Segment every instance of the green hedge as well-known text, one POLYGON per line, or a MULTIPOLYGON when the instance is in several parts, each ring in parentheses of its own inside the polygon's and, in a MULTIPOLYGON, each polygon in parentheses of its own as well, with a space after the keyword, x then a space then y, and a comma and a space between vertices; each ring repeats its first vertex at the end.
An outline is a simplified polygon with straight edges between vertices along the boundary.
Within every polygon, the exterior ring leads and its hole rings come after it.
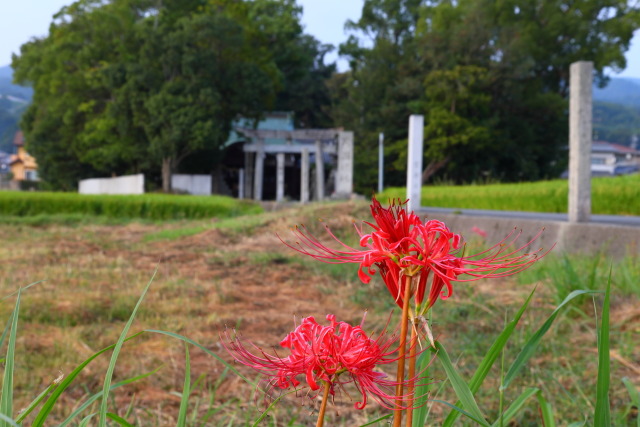
POLYGON ((246 214, 263 212, 261 206, 251 201, 239 200, 223 196, 197 196, 152 194, 138 195, 82 195, 74 193, 28 192, 2 191, 0 195, 0 215, 20 217, 42 215, 77 214, 89 216, 128 219, 167 220, 180 219, 196 219, 216 217, 229 217, 246 214))
MULTIPOLYGON (((568 180, 555 180, 527 183, 475 185, 458 186, 448 185, 423 185, 421 205, 426 206, 465 209, 481 209, 523 211, 558 213, 566 213, 568 208, 568 180)), ((626 215, 640 215, 640 174, 626 176, 597 178, 592 179, 592 213, 597 214, 626 215)), ((377 197, 384 202, 389 198, 406 198, 406 188, 388 188, 377 197)))

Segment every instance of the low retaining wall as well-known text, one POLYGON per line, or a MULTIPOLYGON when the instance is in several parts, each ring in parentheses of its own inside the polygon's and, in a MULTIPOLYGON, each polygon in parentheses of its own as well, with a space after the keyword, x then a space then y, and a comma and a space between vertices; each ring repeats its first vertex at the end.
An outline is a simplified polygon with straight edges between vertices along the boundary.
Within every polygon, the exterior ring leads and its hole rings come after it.
POLYGON ((173 174, 171 178, 171 184, 173 190, 183 191, 195 195, 212 195, 212 179, 211 175, 197 175, 177 174, 173 174))
POLYGON ((555 244, 554 252, 559 253, 563 252, 592 254, 597 253, 605 253, 614 258, 620 258, 626 255, 636 256, 640 254, 640 227, 594 223, 571 223, 557 220, 510 218, 499 218, 487 216, 474 216, 452 213, 430 212, 428 208, 422 208, 418 210, 419 216, 444 221, 453 232, 463 235, 467 241, 482 238, 478 233, 473 231, 473 226, 487 233, 486 239, 487 243, 495 244, 515 229, 523 231, 517 243, 524 244, 533 238, 540 230, 544 229, 543 233, 532 246, 534 250, 541 247, 545 249, 555 244))
POLYGON ((137 175, 133 175, 110 178, 96 178, 83 180, 79 181, 79 194, 144 194, 144 174, 137 174, 137 175))

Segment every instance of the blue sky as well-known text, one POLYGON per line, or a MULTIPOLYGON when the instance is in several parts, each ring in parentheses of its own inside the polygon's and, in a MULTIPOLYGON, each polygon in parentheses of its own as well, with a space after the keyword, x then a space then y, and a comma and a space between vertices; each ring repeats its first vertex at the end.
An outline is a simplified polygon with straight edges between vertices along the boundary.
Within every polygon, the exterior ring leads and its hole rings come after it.
MULTIPOLYGON (((4 0, 0 8, 0 14, 2 21, 0 28, 0 67, 11 63, 11 53, 19 53, 20 45, 26 42, 33 37, 41 37, 47 34, 49 24, 53 15, 64 5, 71 4, 74 0, 4 0)), ((357 20, 360 16, 361 10, 364 0, 297 0, 305 8, 302 19, 306 31, 314 36, 322 42, 337 45, 346 40, 344 25, 347 19, 357 20)), ((627 68, 620 74, 615 76, 640 78, 640 29, 632 41, 631 49, 627 53, 627 68)), ((347 66, 345 61, 339 61, 338 67, 342 72, 347 66)), ((335 52, 326 58, 332 61, 338 58, 335 52)))

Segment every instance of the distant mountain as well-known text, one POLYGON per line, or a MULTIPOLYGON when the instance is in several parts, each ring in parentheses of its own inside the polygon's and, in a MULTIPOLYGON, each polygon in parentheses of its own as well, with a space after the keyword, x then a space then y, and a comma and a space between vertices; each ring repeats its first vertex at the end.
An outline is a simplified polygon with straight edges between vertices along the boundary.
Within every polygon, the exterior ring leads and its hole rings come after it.
POLYGON ((12 82, 13 71, 10 66, 0 67, 0 95, 11 96, 22 100, 28 102, 30 102, 33 95, 33 91, 32 88, 15 85, 12 82))
POLYGON ((18 124, 22 113, 31 101, 33 93, 32 89, 12 84, 13 71, 10 66, 4 66, 0 68, 0 151, 9 152, 13 152, 13 138, 18 128, 18 124))
POLYGON ((11 67, 8 65, 0 67, 0 78, 7 78, 11 79, 12 77, 13 72, 11 67))
POLYGON ((602 88, 594 87, 593 94, 594 101, 593 106, 593 122, 594 138, 600 140, 626 145, 630 145, 632 141, 640 135, 640 78, 612 78, 606 87, 602 88))
POLYGON ((593 95, 594 101, 598 101, 640 108, 640 79, 636 78, 611 78, 611 79, 605 88, 598 88, 594 85, 593 95))

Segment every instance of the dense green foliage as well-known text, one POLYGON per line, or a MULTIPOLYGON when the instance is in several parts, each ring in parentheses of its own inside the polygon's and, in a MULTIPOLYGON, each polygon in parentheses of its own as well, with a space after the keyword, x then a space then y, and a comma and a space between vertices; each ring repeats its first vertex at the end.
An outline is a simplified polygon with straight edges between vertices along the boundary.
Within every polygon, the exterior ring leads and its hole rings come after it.
POLYGON ((519 181, 556 177, 565 168, 567 136, 567 102, 569 65, 576 60, 593 60, 597 83, 605 83, 605 67, 625 68, 625 54, 634 31, 640 23, 638 8, 623 0, 604 2, 595 0, 569 3, 559 0, 536 2, 522 0, 500 1, 487 0, 439 1, 409 0, 366 0, 360 21, 348 23, 354 34, 340 47, 341 53, 349 57, 352 70, 332 82, 339 90, 334 100, 334 116, 340 124, 355 130, 359 153, 372 153, 357 157, 356 167, 368 172, 357 175, 357 187, 365 193, 376 186, 376 175, 374 159, 378 132, 384 132, 387 141, 394 142, 387 150, 387 183, 399 185, 403 182, 406 151, 407 116, 412 113, 425 115, 425 178, 449 179, 459 183, 484 179, 519 181))
MULTIPOLYGON (((459 186, 449 185, 429 185, 422 188, 421 206, 442 207, 464 209, 480 209, 562 213, 566 213, 568 204, 568 182, 564 180, 554 180, 529 183, 495 184, 459 186)), ((640 198, 640 175, 629 175, 629 176, 594 178, 592 182, 592 213, 597 214, 626 215, 640 215, 640 206, 637 202, 640 198)), ((381 200, 392 198, 406 199, 406 188, 395 187, 387 189, 377 197, 381 200)))
POLYGON ((34 86, 34 102, 25 113, 22 123, 29 151, 38 159, 41 177, 56 189, 74 189, 79 178, 143 172, 156 179, 162 171, 163 190, 170 190, 170 173, 178 170, 182 160, 194 155, 212 171, 220 160, 233 120, 240 116, 256 120, 263 112, 276 108, 292 109, 301 123, 311 126, 326 122, 326 117, 316 111, 318 102, 329 97, 323 80, 333 72, 333 65, 323 65, 322 57, 328 48, 303 33, 299 17, 301 10, 294 1, 258 0, 253 1, 203 0, 153 2, 146 0, 80 0, 61 10, 54 18, 48 37, 30 41, 21 47, 21 54, 12 58, 16 82, 34 86))
POLYGON ((621 144, 628 145, 636 138, 640 137, 640 106, 636 107, 604 102, 594 102, 593 109, 593 116, 594 120, 593 124, 594 136, 594 140, 599 141, 603 141, 621 144))
POLYGON ((83 195, 72 193, 58 193, 8 192, 0 192, 0 216, 24 217, 48 215, 82 215, 86 217, 94 217, 118 219, 135 219, 158 220, 213 218, 225 218, 239 215, 257 213, 262 212, 262 208, 255 203, 222 196, 182 196, 154 194, 121 196, 117 195, 83 195))
MULTIPOLYGON (((241 116, 256 121, 266 110, 294 111, 297 127, 334 127, 356 131, 356 190, 367 194, 377 184, 377 133, 386 134, 386 183, 401 186, 405 180, 407 119, 410 114, 425 115, 424 181, 445 179, 460 183, 482 180, 525 181, 556 178, 567 166, 567 101, 570 63, 579 60, 594 61, 596 85, 607 84, 605 70, 625 68, 625 54, 634 31, 640 26, 640 7, 622 0, 546 1, 440 0, 365 0, 360 20, 346 23, 351 35, 339 50, 350 61, 351 71, 336 74, 334 64, 324 65, 324 55, 333 48, 303 33, 300 7, 295 0, 108 0, 79 0, 56 14, 47 37, 27 42, 13 59, 16 82, 34 87, 34 101, 22 118, 28 149, 39 161, 41 178, 53 189, 73 190, 80 178, 145 172, 150 183, 169 191, 171 172, 211 173, 224 156, 224 145, 234 120, 241 116)), ((621 110, 598 104, 595 128, 599 138, 627 143, 637 128, 631 125, 638 110, 621 110)))

